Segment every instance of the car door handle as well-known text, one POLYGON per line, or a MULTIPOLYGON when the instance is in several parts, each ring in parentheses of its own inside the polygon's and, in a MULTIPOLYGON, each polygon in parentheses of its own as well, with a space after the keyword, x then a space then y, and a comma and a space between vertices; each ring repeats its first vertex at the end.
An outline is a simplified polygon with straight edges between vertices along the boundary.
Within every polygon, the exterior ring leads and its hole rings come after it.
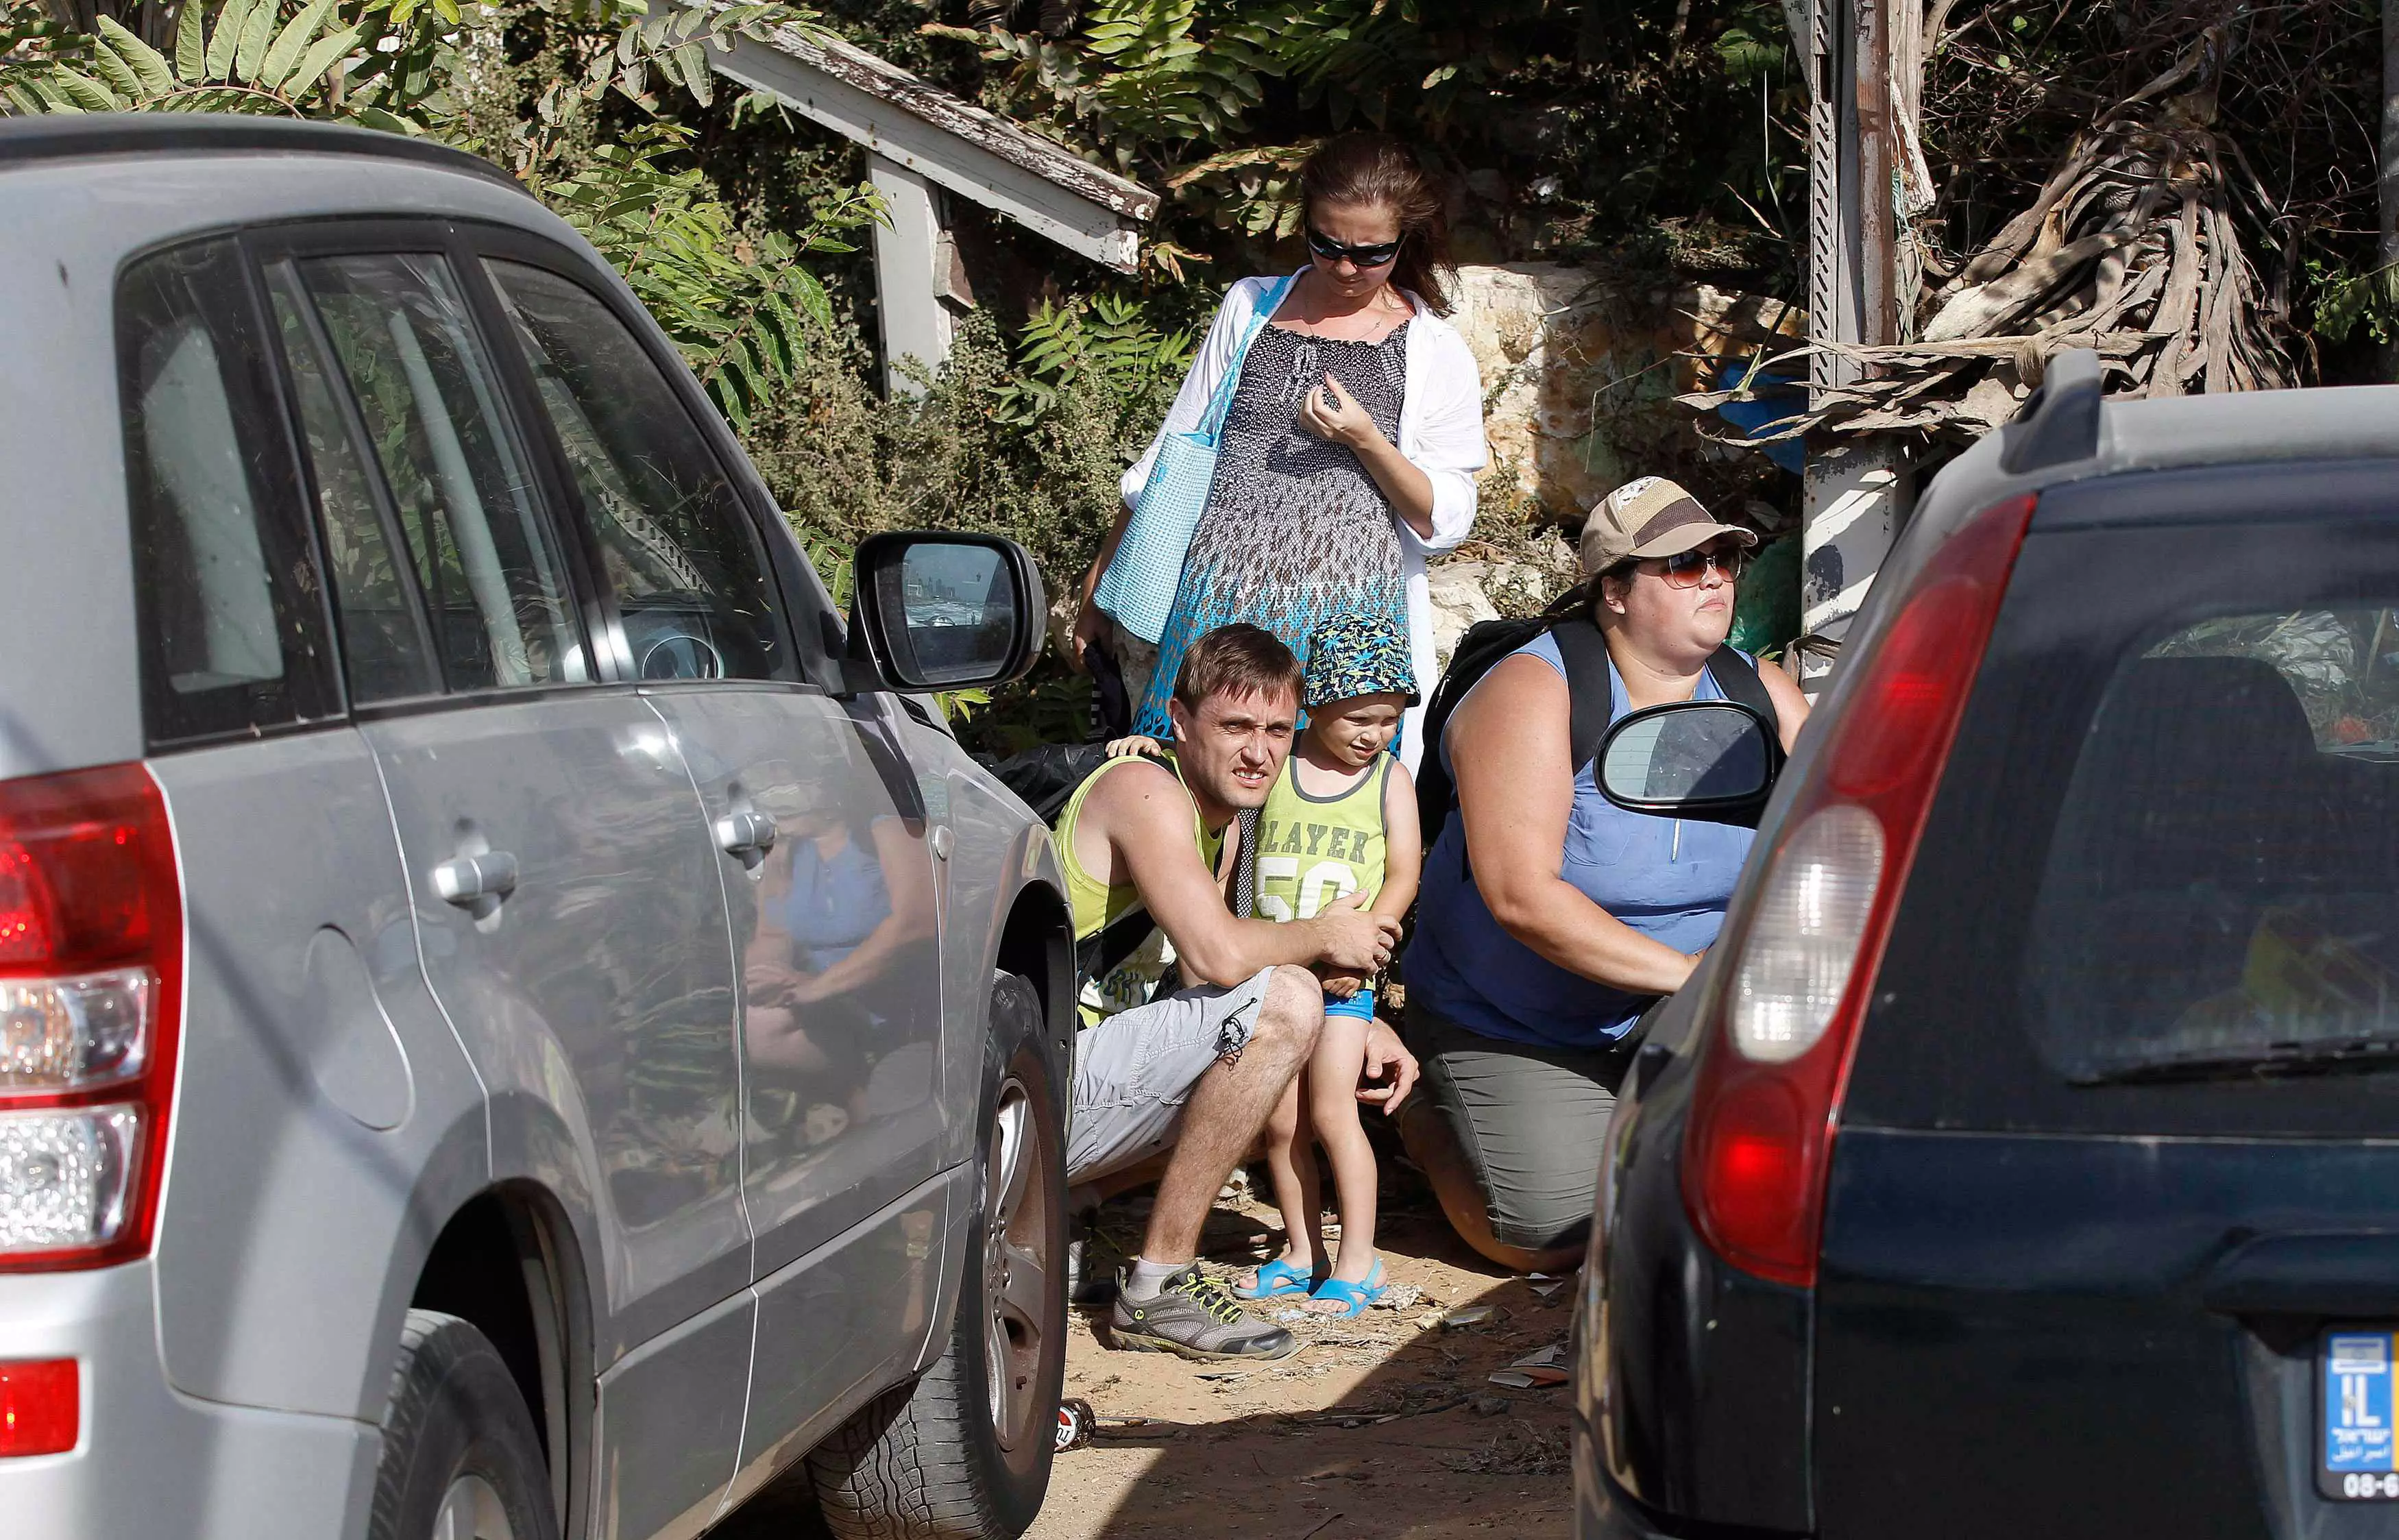
POLYGON ((2203 1277, 2201 1291, 2203 1304, 2211 1312, 2237 1317, 2284 1316, 2368 1318, 2399 1315, 2399 1232, 2319 1232, 2270 1235, 2253 1238, 2227 1254, 2203 1277))
POLYGON ((769 815, 747 809, 730 812, 715 820, 714 833, 721 849, 729 855, 744 858, 763 855, 772 849, 779 833, 778 826, 769 815))
POLYGON ((511 852, 487 851, 476 854, 460 856, 436 865, 432 874, 436 891, 444 901, 461 907, 471 907, 482 900, 502 898, 514 891, 519 876, 519 862, 511 852))

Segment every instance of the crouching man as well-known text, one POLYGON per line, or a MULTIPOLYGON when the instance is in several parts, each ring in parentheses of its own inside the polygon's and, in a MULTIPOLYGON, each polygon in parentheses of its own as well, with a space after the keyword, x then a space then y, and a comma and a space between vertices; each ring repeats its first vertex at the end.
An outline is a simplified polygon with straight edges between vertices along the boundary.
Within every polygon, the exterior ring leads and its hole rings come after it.
MULTIPOLYGON (((1299 707, 1300 666, 1281 642, 1260 628, 1235 624, 1207 634, 1186 652, 1170 709, 1174 743, 1169 759, 1112 758, 1080 785, 1057 821, 1057 844, 1072 903, 1084 994, 1076 1054, 1068 1181, 1084 1184, 1169 1151, 1140 1256, 1123 1275, 1111 1325, 1116 1345, 1206 1360, 1283 1358, 1297 1348, 1290 1332, 1248 1317, 1220 1281, 1205 1277, 1194 1261, 1211 1203, 1310 1056, 1324 1016, 1315 966, 1370 976, 1389 958, 1399 923, 1365 911, 1355 896, 1302 923, 1238 919, 1229 906, 1228 830, 1240 810, 1262 806, 1289 753, 1299 707), (1180 987, 1157 994, 1170 947, 1180 987)), ((1371 1026, 1360 1100, 1396 1105, 1416 1080, 1416 1060, 1378 1021, 1371 1026)))

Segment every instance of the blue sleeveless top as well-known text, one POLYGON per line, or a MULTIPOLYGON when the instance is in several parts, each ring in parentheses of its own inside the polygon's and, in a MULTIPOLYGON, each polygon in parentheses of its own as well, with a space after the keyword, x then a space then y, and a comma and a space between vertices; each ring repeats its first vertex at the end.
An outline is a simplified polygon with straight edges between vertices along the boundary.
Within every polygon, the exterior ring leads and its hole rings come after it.
POLYGON ((862 831, 855 832, 830 857, 822 856, 815 837, 799 838, 793 857, 791 889, 780 902, 777 917, 793 941, 793 966, 818 974, 849 956, 890 914, 892 906, 878 857, 870 844, 861 844, 862 831))
MULTIPOLYGON (((1453 812, 1425 864, 1415 938, 1403 960, 1409 999, 1477 1035, 1537 1046, 1595 1049, 1622 1035, 1654 999, 1587 979, 1543 958, 1500 927, 1467 873, 1464 819, 1453 812)), ((1579 767, 1563 854, 1562 876, 1620 922, 1679 952, 1695 952, 1714 942, 1755 832, 1745 828, 1629 812, 1607 802, 1596 787, 1593 764, 1579 767)), ((1546 633, 1519 650, 1565 672, 1555 637, 1546 633)), ((1610 661, 1611 723, 1630 709, 1623 682, 1610 661)), ((1712 675, 1701 675, 1695 699, 1724 699, 1712 675)), ((1446 763, 1450 748, 1446 734, 1440 748, 1446 763)))

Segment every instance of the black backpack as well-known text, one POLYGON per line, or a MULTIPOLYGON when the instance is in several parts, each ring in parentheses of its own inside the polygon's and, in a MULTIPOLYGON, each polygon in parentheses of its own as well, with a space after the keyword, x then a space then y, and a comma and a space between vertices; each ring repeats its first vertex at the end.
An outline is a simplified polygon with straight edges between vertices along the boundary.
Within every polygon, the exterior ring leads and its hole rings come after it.
MULTIPOLYGON (((1466 631, 1430 699, 1423 720, 1423 748, 1416 780, 1422 846, 1429 854, 1457 804, 1456 788, 1440 752, 1441 737, 1449 716, 1471 689, 1499 661, 1547 631, 1555 633, 1568 682, 1571 707, 1570 741, 1576 770, 1592 761, 1610 723, 1609 659, 1600 629, 1586 618, 1587 589, 1571 589, 1538 617, 1481 621, 1466 631)), ((1726 698, 1760 713, 1769 724, 1780 720, 1755 667, 1728 645, 1719 645, 1706 668, 1726 698)))
POLYGON ((973 754, 975 760, 1028 804, 1043 824, 1054 823, 1078 787, 1106 760, 1105 743, 1074 744, 1045 744, 1005 757, 985 753, 973 754))

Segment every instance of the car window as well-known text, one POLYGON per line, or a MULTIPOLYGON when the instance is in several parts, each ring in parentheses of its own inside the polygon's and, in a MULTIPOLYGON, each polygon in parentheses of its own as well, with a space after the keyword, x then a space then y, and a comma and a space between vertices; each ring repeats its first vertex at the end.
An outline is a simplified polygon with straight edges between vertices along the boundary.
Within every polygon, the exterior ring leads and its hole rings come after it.
POLYGON ((647 680, 790 677, 790 659, 763 550, 738 493, 663 373, 629 330, 602 302, 577 284, 539 268, 494 260, 487 265, 514 327, 573 475, 615 595, 636 672, 647 680))
POLYGON ((151 740, 164 743, 288 724, 338 713, 323 636, 321 594, 294 498, 289 443, 276 425, 263 335, 236 244, 221 240, 162 253, 129 267, 119 286, 117 317, 129 496, 142 634, 145 707, 151 740))
POLYGON ((299 264, 389 490, 449 688, 457 690, 580 682, 591 677, 582 633, 554 536, 541 515, 526 458, 505 413, 497 377, 479 341, 454 275, 439 255, 402 253, 317 258, 299 264))
POLYGON ((325 562, 332 588, 345 672, 352 702, 366 703, 437 693, 441 683, 411 587, 377 505, 372 482, 312 330, 309 304, 291 264, 278 262, 266 271, 267 289, 297 409, 303 450, 311 472, 325 562))
POLYGON ((1983 1128, 2152 1136, 2300 1137, 2386 1130, 2399 1112, 2399 520, 2391 517, 2390 468, 2361 461, 2344 467, 2127 478, 2048 493, 2023 548, 1911 863, 1852 1067, 1843 1116, 1863 1126, 1983 1128), (2193 510, 2187 522, 2116 520, 2143 500, 2193 510))
POLYGON ((2389 605, 2235 613, 2179 627, 2120 661, 2078 755, 2038 892, 2025 976, 2035 1038, 2046 1061, 2072 1080, 2277 1060, 2399 1041, 2399 624, 2389 605))

